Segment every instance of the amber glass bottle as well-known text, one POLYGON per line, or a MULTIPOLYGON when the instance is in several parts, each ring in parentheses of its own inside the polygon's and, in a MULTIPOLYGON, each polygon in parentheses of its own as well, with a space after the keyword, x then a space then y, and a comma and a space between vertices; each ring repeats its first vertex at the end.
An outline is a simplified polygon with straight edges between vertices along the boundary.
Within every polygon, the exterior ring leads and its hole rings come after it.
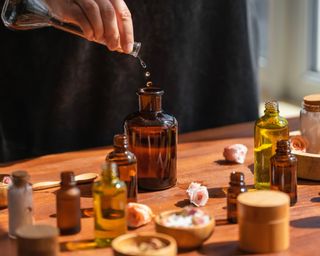
POLYGON ((127 198, 128 202, 137 202, 137 162, 136 158, 134 154, 128 150, 128 141, 126 135, 122 134, 118 134, 114 136, 114 150, 106 156, 106 162, 114 162, 118 165, 119 178, 126 183, 127 189, 127 198))
POLYGON ((110 246, 112 240, 118 236, 127 232, 126 213, 127 196, 126 185, 118 177, 118 169, 116 163, 108 162, 102 167, 103 169, 100 181, 94 183, 93 188, 94 210, 94 218, 95 238, 96 244, 100 247, 110 246))
POLYGON ((244 179, 244 174, 241 172, 232 172, 230 175, 230 186, 227 191, 227 216, 228 222, 233 223, 237 223, 237 198, 239 194, 247 191, 247 190, 244 179))
POLYGON ((164 92, 162 89, 154 87, 146 87, 139 90, 137 94, 139 95, 139 111, 128 116, 125 121, 124 127, 129 140, 129 148, 137 156, 138 172, 138 184, 140 188, 148 190, 162 190, 174 186, 176 182, 177 141, 178 123, 174 117, 163 112, 161 105, 161 98, 164 92))
POLYGON ((270 170, 271 176, 271 190, 279 190, 288 194, 290 198, 290 206, 294 205, 297 201, 297 158, 291 153, 290 146, 290 142, 287 140, 279 140, 277 144, 276 154, 270 158, 270 162, 271 166, 270 170))
POLYGON ((256 121, 254 131, 254 180, 256 189, 270 189, 270 160, 271 156, 275 153, 277 141, 283 139, 289 139, 289 134, 288 123, 286 119, 280 116, 279 115, 278 103, 275 101, 268 101, 265 105, 265 114, 260 118, 256 121))
POLYGON ((80 232, 81 226, 81 221, 80 198, 80 190, 76 186, 75 178, 74 177, 74 173, 69 171, 61 172, 61 186, 60 190, 58 190, 56 198, 57 216, 57 225, 60 231, 60 234, 65 235, 74 234, 80 232))

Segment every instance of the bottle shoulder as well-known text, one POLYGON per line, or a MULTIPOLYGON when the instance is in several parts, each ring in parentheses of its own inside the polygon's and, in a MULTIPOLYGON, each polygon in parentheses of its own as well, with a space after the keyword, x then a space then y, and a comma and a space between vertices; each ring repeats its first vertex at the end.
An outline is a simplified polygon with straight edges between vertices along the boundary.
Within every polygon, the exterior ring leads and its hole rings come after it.
POLYGON ((125 120, 125 126, 156 126, 173 127, 177 127, 178 123, 174 116, 173 116, 162 111, 160 112, 136 112, 129 115, 127 117, 125 120))
POLYGON ((261 117, 255 122, 255 127, 257 127, 267 129, 275 129, 284 128, 288 127, 288 121, 283 117, 278 115, 274 116, 271 116, 265 115, 261 117))
POLYGON ((136 157, 133 153, 128 150, 121 152, 117 152, 113 151, 109 153, 106 157, 106 161, 114 162, 118 163, 118 162, 126 164, 136 163, 137 161, 136 157))

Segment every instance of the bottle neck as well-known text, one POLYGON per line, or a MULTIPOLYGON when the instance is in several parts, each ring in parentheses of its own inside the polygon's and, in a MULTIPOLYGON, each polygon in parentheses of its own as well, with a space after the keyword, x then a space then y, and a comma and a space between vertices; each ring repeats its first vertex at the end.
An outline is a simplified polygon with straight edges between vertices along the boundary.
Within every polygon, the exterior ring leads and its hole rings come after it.
POLYGON ((116 152, 120 152, 122 153, 127 151, 128 149, 128 140, 125 134, 116 134, 114 137, 113 143, 114 151, 116 152))
POLYGON ((287 140, 281 140, 277 142, 277 146, 276 153, 279 155, 287 155, 291 154, 290 142, 287 140))
POLYGON ((116 164, 114 163, 108 162, 101 168, 103 169, 102 174, 102 181, 106 183, 110 183, 115 180, 118 180, 118 169, 116 164))
POLYGON ((158 112, 162 111, 162 96, 160 95, 139 95, 139 111, 142 112, 158 112))
POLYGON ((265 115, 273 116, 277 116, 279 115, 279 111, 278 102, 274 101, 267 101, 265 104, 265 115))

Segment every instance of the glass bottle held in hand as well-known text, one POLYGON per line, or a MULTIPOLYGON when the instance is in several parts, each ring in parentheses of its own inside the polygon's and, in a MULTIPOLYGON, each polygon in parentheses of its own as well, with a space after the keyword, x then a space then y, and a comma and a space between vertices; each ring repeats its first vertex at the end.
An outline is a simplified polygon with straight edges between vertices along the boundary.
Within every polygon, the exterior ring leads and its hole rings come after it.
POLYGON ((277 144, 276 154, 270 158, 270 162, 271 166, 270 170, 271 174, 271 190, 278 190, 288 194, 290 198, 290 206, 294 205, 297 201, 297 158, 291 153, 290 144, 289 140, 279 140, 277 144))
MULTIPOLYGON (((68 23, 61 21, 61 18, 57 16, 49 5, 49 3, 44 0, 6 0, 3 6, 1 17, 4 24, 7 27, 14 30, 28 30, 52 26, 56 28, 79 36, 84 38, 84 34, 80 27, 72 23, 68 23)), ((134 42, 133 47, 133 51, 129 54, 137 58, 141 46, 141 42, 134 42)), ((105 45, 104 41, 93 40, 97 43, 105 45)), ((118 51, 122 51, 119 48, 118 51)))
POLYGON ((276 148, 276 144, 278 140, 285 139, 289 139, 289 133, 288 124, 287 120, 279 115, 278 102, 274 101, 267 101, 265 105, 265 114, 260 118, 256 121, 254 131, 254 181, 256 189, 270 189, 270 160, 271 156, 275 154, 276 148))
POLYGON ((178 123, 174 117, 163 112, 161 104, 161 98, 164 92, 162 89, 151 86, 139 89, 138 93, 139 99, 139 111, 128 116, 125 121, 124 127, 129 140, 130 150, 137 156, 138 172, 138 184, 141 189, 150 190, 159 190, 166 189, 175 185, 176 181, 177 141, 178 123))
POLYGON ((137 176, 137 162, 136 158, 134 154, 128 150, 128 141, 126 135, 122 134, 116 134, 113 141, 114 150, 106 156, 106 162, 112 162, 117 163, 120 180, 125 182, 127 187, 127 202, 137 202, 137 192, 138 194, 137 187, 138 183, 137 176))
POLYGON ((108 162, 102 166, 103 169, 100 181, 94 183, 93 188, 94 212, 94 217, 95 241, 99 247, 105 247, 110 245, 112 240, 118 236, 127 232, 126 213, 127 196, 126 185, 118 177, 118 169, 115 163, 108 162))

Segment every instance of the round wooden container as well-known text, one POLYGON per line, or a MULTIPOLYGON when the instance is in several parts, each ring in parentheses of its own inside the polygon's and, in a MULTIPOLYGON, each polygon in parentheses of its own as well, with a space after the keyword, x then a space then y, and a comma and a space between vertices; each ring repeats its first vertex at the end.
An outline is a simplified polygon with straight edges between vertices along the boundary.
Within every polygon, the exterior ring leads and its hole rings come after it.
POLYGON ((239 236, 240 248, 245 251, 256 253, 271 253, 286 250, 289 246, 289 204, 290 200, 288 195, 282 192, 263 190, 258 191, 248 192, 239 195, 237 199, 239 230, 239 236))
POLYGON ((27 225, 18 229, 16 233, 17 235, 17 239, 18 255, 25 256, 44 256, 42 255, 51 256, 57 256, 59 251, 58 242, 58 238, 59 232, 57 228, 51 226, 45 225, 27 225))

